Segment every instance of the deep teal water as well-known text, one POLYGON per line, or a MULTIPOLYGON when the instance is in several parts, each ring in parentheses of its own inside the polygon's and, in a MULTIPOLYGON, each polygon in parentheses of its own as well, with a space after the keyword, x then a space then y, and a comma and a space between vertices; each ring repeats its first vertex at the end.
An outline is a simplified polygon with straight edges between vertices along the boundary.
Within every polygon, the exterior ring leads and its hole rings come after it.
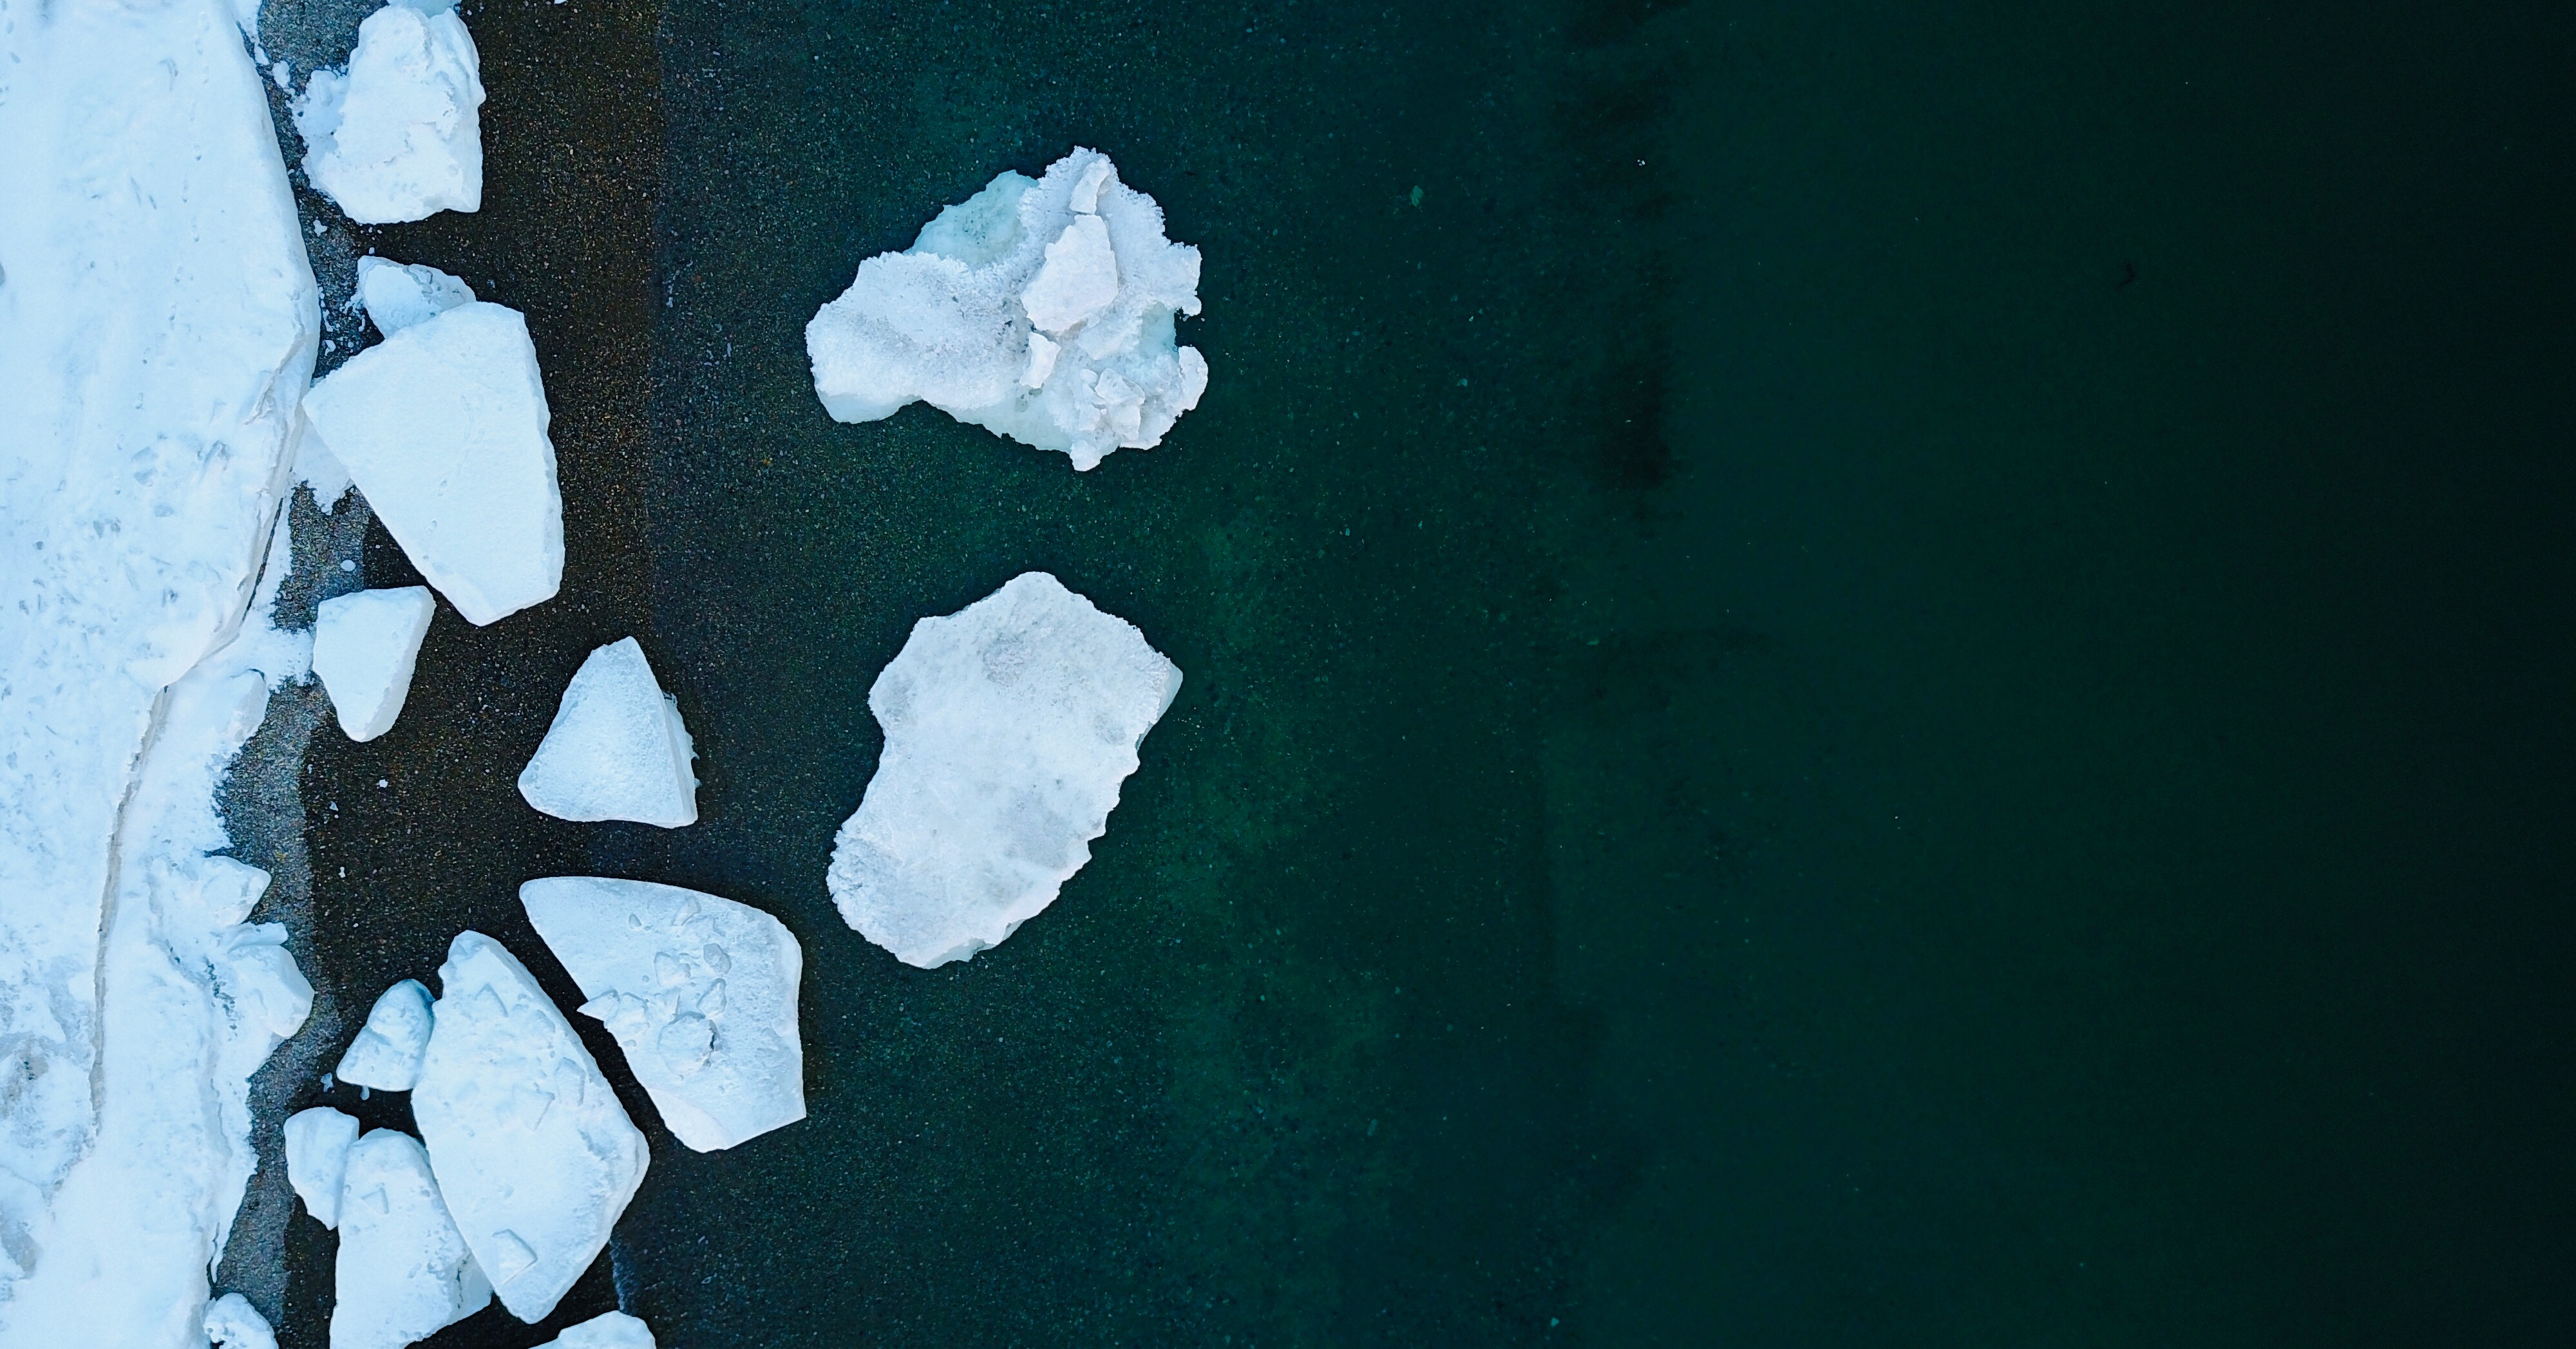
MULTIPOLYGON (((1153 1344, 2036 1345, 2563 1343, 2575 1321, 2573 741, 2569 15, 2323 7, 1562 5, 572 4, 478 12, 493 103, 494 208, 385 235, 386 251, 451 267, 531 314, 555 403, 575 558, 547 625, 440 626, 394 735, 316 751, 316 903, 348 926, 323 982, 361 1001, 477 923, 552 973, 510 897, 526 876, 588 869, 700 886, 777 912, 805 943, 809 1121, 722 1155, 678 1149, 595 1037, 656 1147, 647 1187, 566 1321, 622 1301, 671 1345, 1153 1344), (1006 945, 934 973, 903 968, 840 924, 821 877, 879 745, 864 691, 917 617, 953 611, 1036 567, 1141 626, 1188 674, 1089 867, 1006 945), (1005 167, 1035 171, 1077 143, 1103 148, 1204 255, 1209 396, 1161 447, 1085 474, 919 406, 867 427, 831 424, 812 397, 800 330, 857 266, 1005 167), (639 633, 698 737, 703 822, 678 833, 540 821, 508 789, 583 650, 639 633)), ((543 1338, 491 1312, 434 1343, 516 1346, 543 1338)), ((402 583, 380 534, 369 581, 402 583)))

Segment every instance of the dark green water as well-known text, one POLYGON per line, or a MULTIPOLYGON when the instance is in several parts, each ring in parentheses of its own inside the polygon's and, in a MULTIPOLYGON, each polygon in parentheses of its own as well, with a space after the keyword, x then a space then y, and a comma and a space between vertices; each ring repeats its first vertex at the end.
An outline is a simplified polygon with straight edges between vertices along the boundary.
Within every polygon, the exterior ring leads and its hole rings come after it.
MULTIPOLYGON (((506 939, 573 1000, 514 905, 519 879, 579 869, 695 885, 775 911, 805 943, 809 1121, 709 1157, 676 1147, 596 1034, 656 1157, 613 1251, 557 1322, 625 1303, 669 1345, 2551 1345, 2576 1333, 2576 792, 2576 550, 2572 15, 2313 6, 1421 5, 570 4, 471 11, 491 87, 492 207, 380 236, 530 312, 555 404, 573 552, 564 599, 486 631, 441 618, 401 725, 369 747, 322 738, 308 781, 327 988, 359 1006, 470 922, 506 939), (933 973, 904 968, 840 924, 822 873, 879 747, 864 692, 917 617, 956 609, 1035 567, 1132 620, 1188 674, 1089 867, 1006 945, 933 973), (1085 474, 920 406, 866 427, 830 423, 812 395, 800 332, 855 268, 1006 167, 1033 173, 1077 143, 1103 148, 1204 255, 1209 396, 1163 445, 1085 474), (509 790, 583 651, 640 634, 698 737, 703 822, 678 833, 544 821, 509 790)), ((432 1343, 521 1347, 544 1337, 492 1311, 432 1343)), ((370 583, 406 579, 379 532, 370 583)))

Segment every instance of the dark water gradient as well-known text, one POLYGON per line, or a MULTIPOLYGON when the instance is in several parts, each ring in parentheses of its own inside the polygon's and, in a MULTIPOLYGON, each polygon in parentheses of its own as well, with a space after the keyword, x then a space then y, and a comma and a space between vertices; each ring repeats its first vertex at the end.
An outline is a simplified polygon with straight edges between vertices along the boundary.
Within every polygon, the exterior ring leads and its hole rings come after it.
MULTIPOLYGON (((1493 5, 570 4, 475 11, 491 87, 492 207, 383 235, 530 312, 555 404, 573 551, 563 600, 480 632, 441 618, 404 720, 383 742, 318 749, 308 782, 318 908, 349 926, 318 976, 360 1001, 481 924, 570 994, 515 912, 516 881, 565 869, 690 883, 770 908, 805 942, 810 1120, 721 1155, 676 1148, 596 1034, 656 1157, 613 1252, 558 1320, 625 1303, 671 1344, 2550 1344, 2576 1324, 2571 1005, 2571 492, 2569 16, 2541 9, 1493 5), (911 971, 841 926, 821 875, 877 753, 864 691, 916 617, 953 610, 1035 566, 1136 622, 1189 676, 1088 867, 1049 912, 968 965, 911 971), (1035 171, 1076 143, 1104 148, 1205 255, 1210 395, 1164 445, 1085 474, 919 407, 862 428, 830 424, 810 394, 800 329, 857 265, 1005 167, 1035 171), (699 738, 703 822, 676 833, 544 821, 508 789, 583 650, 639 634, 699 738)), ((432 1343, 521 1347, 544 1338, 493 1311, 432 1343)), ((403 582, 379 534, 369 582, 403 582)))

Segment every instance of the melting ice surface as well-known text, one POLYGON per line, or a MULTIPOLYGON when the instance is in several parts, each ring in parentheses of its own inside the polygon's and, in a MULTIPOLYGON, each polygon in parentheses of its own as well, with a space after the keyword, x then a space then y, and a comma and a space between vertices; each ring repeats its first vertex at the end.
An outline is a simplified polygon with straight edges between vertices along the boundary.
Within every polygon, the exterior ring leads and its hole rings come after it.
POLYGON ((806 329, 817 394, 832 417, 849 423, 877 420, 916 400, 1035 447, 1066 452, 1077 470, 1088 470, 1118 448, 1152 448, 1205 391, 1209 368, 1197 349, 1176 346, 1174 314, 1198 314, 1198 250, 1166 240, 1160 206, 1120 182, 1108 156, 1078 148, 1036 180, 1007 170, 968 201, 942 210, 907 251, 867 258, 846 292, 820 309, 806 329))
POLYGON ((357 299, 380 332, 388 336, 477 298, 470 286, 458 277, 422 264, 401 264, 372 255, 358 259, 357 299))
POLYGON ((477 211, 481 200, 483 166, 477 112, 485 97, 476 48, 452 0, 395 0, 364 19, 346 71, 316 71, 293 108, 297 130, 307 146, 305 166, 309 180, 358 224, 381 224, 420 220, 442 210, 477 211))
POLYGON ((1089 861, 1088 841, 1103 835, 1122 780, 1138 768, 1138 746, 1178 692, 1182 674, 1132 624, 1103 612, 1044 572, 1029 572, 955 615, 923 619, 871 688, 869 706, 886 733, 883 752, 860 807, 840 828, 828 877, 830 890, 849 925, 908 964, 926 968, 964 958, 1000 942, 1055 899, 1061 884, 1089 861))
POLYGON ((558 818, 576 821, 626 820, 672 828, 696 822, 694 747, 673 698, 663 692, 638 641, 630 637, 593 650, 568 685, 544 740, 518 779, 518 789, 532 807, 558 818))

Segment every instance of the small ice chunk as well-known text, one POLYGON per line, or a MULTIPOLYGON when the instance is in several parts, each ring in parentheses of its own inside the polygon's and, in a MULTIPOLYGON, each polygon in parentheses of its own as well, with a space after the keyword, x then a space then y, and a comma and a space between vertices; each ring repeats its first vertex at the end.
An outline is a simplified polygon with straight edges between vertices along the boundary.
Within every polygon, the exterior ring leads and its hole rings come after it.
POLYGON ((349 472, 317 437, 308 433, 298 436, 295 463, 297 478, 311 488, 317 506, 324 515, 330 515, 354 483, 349 472))
POLYGON ((381 333, 388 335, 478 298, 464 280, 435 268, 419 264, 399 264, 371 254, 358 259, 356 293, 367 314, 381 333))
POLYGON ((582 877, 533 879, 519 893, 532 924, 589 1000, 580 1010, 606 1024, 673 1135, 698 1152, 723 1149, 805 1117, 801 1044, 796 1016, 802 948, 782 924, 759 909, 693 890, 648 882, 582 877))
POLYGON ((492 1299, 492 1288, 453 1217, 423 1145, 405 1133, 380 1129, 366 1133, 349 1151, 335 1271, 336 1297, 329 1328, 330 1349, 400 1349, 484 1308, 492 1299))
POLYGON ((421 574, 471 622, 482 626, 556 595, 563 568, 562 510, 546 402, 535 351, 522 314, 499 305, 478 301, 461 304, 397 331, 318 382, 303 401, 309 429, 343 465, 421 574))
POLYGON ((848 924, 907 963, 927 969, 999 943, 1055 899, 1060 886, 1089 860, 1088 842, 1103 834, 1121 782, 1139 766, 1137 747, 1177 693, 1182 673, 1131 624, 1103 612, 1044 572, 1029 572, 955 615, 923 619, 871 688, 869 706, 886 733, 883 751, 861 805, 840 829, 827 881, 848 924))
POLYGON ((358 224, 382 224, 421 220, 441 210, 477 211, 482 195, 483 158, 477 112, 485 97, 476 49, 463 20, 446 5, 396 3, 379 8, 359 25, 357 44, 345 71, 315 71, 293 109, 297 129, 306 144, 305 176, 358 224))
POLYGON ((543 1319, 595 1259, 647 1171, 647 1146, 574 1030, 517 958, 488 936, 468 930, 455 938, 440 973, 441 991, 430 1048, 411 1104, 450 1211, 509 1312, 527 1323, 543 1319))
POLYGON ((226 1293, 209 1303, 203 1316, 203 1327, 209 1344, 216 1349, 277 1349, 273 1329, 241 1293, 226 1293))
POLYGON ((366 1088, 400 1091, 411 1091, 418 1081, 434 1025, 433 1003, 427 987, 418 980, 405 979, 388 988, 373 1005, 366 1022, 335 1072, 340 1081, 366 1088))
POLYGON ((821 308, 805 330, 817 393, 830 415, 847 423, 877 420, 916 400, 1035 447, 1067 453, 1076 470, 1088 470, 1117 448, 1152 448, 1204 393, 1208 365, 1197 350, 1176 345, 1175 314, 1198 314, 1199 251, 1166 239, 1162 212, 1153 199, 1121 184, 1107 156, 1079 147, 1036 180, 1005 171, 968 201, 943 209, 907 250, 864 260, 849 290, 821 308))
POLYGON ((360 1132, 357 1119, 330 1107, 315 1107, 290 1116, 283 1125, 284 1150, 290 1184, 311 1215, 327 1229, 337 1227, 349 1150, 360 1132))
POLYGON ((657 1349, 647 1323, 621 1312, 612 1311, 566 1329, 559 1337, 537 1349, 657 1349))
POLYGON ((372 740, 391 728, 406 698, 419 649, 436 605, 427 587, 364 590, 322 601, 318 608, 314 636, 313 669, 323 682, 345 733, 354 741, 372 740))
POLYGON ((522 796, 538 811, 571 821, 629 820, 669 828, 693 824, 697 817, 692 743, 673 697, 663 692, 638 641, 630 637, 594 650, 572 678, 545 738, 517 781, 522 796))

